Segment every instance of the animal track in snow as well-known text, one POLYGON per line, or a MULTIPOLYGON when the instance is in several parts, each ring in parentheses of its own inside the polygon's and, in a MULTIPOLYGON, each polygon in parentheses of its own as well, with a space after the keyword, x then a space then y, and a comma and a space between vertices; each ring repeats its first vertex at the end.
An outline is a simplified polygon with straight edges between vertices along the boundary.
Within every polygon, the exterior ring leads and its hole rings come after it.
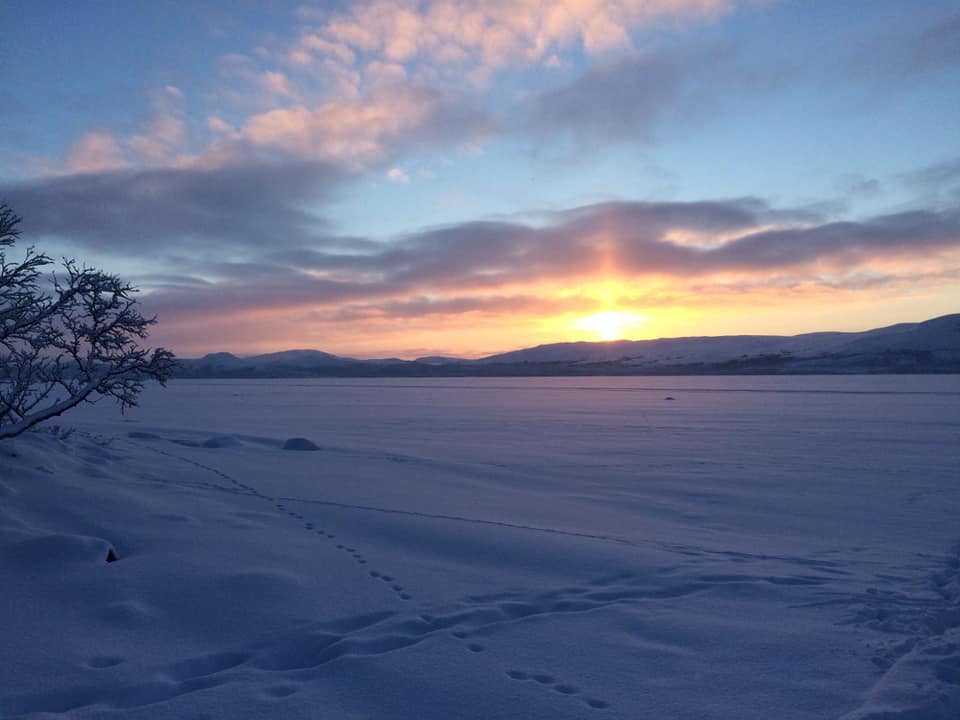
MULTIPOLYGON (((216 468, 180 455, 166 451, 143 442, 136 442, 138 446, 147 448, 159 454, 175 459, 211 473, 229 482, 235 488, 255 497, 270 501, 275 509, 297 520, 304 521, 304 529, 331 540, 336 538, 336 534, 317 528, 317 523, 288 506, 290 502, 304 502, 297 499, 285 498, 281 499, 270 496, 216 468)), ((336 548, 350 553, 359 565, 368 565, 368 560, 355 548, 338 544, 336 548)), ((390 587, 401 601, 412 600, 412 595, 408 593, 398 584, 390 587)), ((135 440, 160 440, 162 437, 137 433, 129 433, 128 438, 135 440)), ((221 490, 229 489, 222 485, 202 482, 192 484, 221 490)), ((395 579, 390 575, 379 573, 372 577, 381 579, 387 584, 395 579)), ((169 440, 186 447, 200 447, 200 444, 187 441, 169 440)), ((207 444, 207 449, 222 447, 218 444, 207 444)))
MULTIPOLYGON (((580 689, 572 684, 558 681, 551 675, 544 673, 530 673, 520 670, 512 669, 506 671, 507 678, 521 682, 531 682, 560 694, 572 697, 581 695, 580 689)), ((588 706, 594 709, 604 709, 609 707, 609 703, 596 697, 582 696, 582 700, 588 706)))
MULTIPOLYGON (((535 595, 505 593, 497 597, 470 597, 446 614, 435 613, 403 618, 390 613, 375 617, 368 623, 362 618, 335 630, 329 623, 318 623, 313 631, 271 639, 269 646, 259 645, 253 652, 224 653, 181 663, 174 674, 184 692, 228 681, 236 664, 266 671, 283 671, 313 668, 347 657, 379 655, 411 646, 439 633, 450 632, 470 654, 484 653, 488 648, 476 639, 495 633, 498 627, 532 617, 584 612, 607 606, 689 595, 725 583, 816 583, 820 578, 786 578, 738 575, 688 578, 671 586, 638 587, 634 578, 623 576, 535 595)), ((316 518, 303 516, 297 509, 306 501, 312 510, 319 506, 340 504, 289 498, 274 498, 214 468, 152 447, 156 451, 204 469, 229 482, 236 492, 268 500, 276 511, 301 522, 303 529, 315 536, 332 540, 337 536, 326 530, 316 518)), ((508 678, 533 685, 580 701, 592 709, 604 709, 610 705, 605 700, 585 695, 576 684, 558 680, 546 673, 506 670, 508 678)), ((414 598, 394 576, 379 569, 366 571, 371 580, 380 580, 403 602, 414 598)), ((298 689, 286 682, 263 688, 264 697, 279 699, 295 693, 298 689)), ((361 567, 370 562, 359 548, 341 543, 330 546, 349 555, 361 567)), ((171 688, 159 694, 168 697, 177 693, 171 688)), ((211 488, 226 490, 226 486, 210 483, 211 488)), ((598 536, 597 540, 622 541, 618 539, 598 536)), ((544 532, 555 532, 549 529, 527 528, 544 532)), ((953 675, 952 666, 946 674, 953 675)))
MULTIPOLYGON (((274 503, 275 508, 293 518, 304 521, 303 525, 304 529, 317 535, 331 540, 336 538, 335 534, 318 527, 316 519, 309 519, 294 510, 288 508, 289 499, 287 503, 281 502, 274 503)), ((386 584, 390 585, 390 589, 397 595, 398 599, 405 601, 412 599, 412 595, 406 591, 401 584, 392 584, 397 579, 392 575, 376 570, 370 570, 369 574, 371 578, 380 580, 386 584)), ((334 549, 347 553, 361 566, 368 565, 369 561, 358 548, 338 542, 334 549)))

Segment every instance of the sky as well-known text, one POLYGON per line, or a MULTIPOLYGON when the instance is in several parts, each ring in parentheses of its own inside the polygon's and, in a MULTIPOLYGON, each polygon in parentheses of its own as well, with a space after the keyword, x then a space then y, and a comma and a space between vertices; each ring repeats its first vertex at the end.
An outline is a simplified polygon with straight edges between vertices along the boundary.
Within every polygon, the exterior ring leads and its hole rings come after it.
POLYGON ((58 1, 5 0, 0 6, 0 198, 23 217, 20 252, 30 245, 120 274, 138 286, 144 311, 159 317, 149 340, 189 358, 218 350, 244 354, 308 347, 355 357, 479 356, 548 342, 865 329, 960 312, 960 3, 952 0, 472 0, 318 2, 58 1))

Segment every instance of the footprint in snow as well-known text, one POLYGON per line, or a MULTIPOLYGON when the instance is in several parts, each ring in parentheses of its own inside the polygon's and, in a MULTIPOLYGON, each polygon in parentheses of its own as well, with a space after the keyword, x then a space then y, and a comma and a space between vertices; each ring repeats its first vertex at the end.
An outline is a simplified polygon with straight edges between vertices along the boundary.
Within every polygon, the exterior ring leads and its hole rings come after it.
MULTIPOLYGON (((278 510, 296 519, 304 521, 303 527, 308 531, 313 532, 320 536, 335 540, 336 535, 317 528, 316 523, 309 520, 299 513, 291 509, 287 509, 287 504, 276 502, 273 506, 278 510)), ((359 565, 367 565, 368 561, 358 549, 341 543, 335 545, 336 549, 349 553, 359 565)), ((397 595, 399 599, 404 601, 412 599, 412 595, 404 590, 403 586, 396 584, 390 587, 397 595)), ((388 574, 373 570, 369 573, 372 578, 381 580, 388 584, 394 582, 395 578, 388 574)))
MULTIPOLYGON (((511 669, 506 671, 507 677, 518 682, 525 682, 530 681, 560 694, 572 697, 581 695, 581 691, 574 685, 556 680, 553 676, 543 673, 530 673, 520 670, 511 669)), ((584 703, 592 709, 604 709, 609 707, 609 703, 598 698, 586 696, 581 698, 584 703)))

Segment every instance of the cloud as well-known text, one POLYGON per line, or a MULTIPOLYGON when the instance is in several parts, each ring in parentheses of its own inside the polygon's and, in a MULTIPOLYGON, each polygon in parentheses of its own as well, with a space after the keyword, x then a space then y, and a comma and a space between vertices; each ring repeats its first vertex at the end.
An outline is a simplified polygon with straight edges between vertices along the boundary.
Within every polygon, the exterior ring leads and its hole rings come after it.
POLYGON ((85 259, 150 258, 154 270, 138 275, 145 311, 161 315, 159 339, 178 347, 253 346, 253 331, 267 333, 256 342, 283 344, 297 326, 314 345, 329 346, 319 328, 354 334, 377 327, 416 326, 422 317, 439 327, 469 312, 483 327, 509 316, 514 324, 536 317, 597 311, 603 304, 593 288, 608 283, 620 284, 613 297, 640 309, 750 299, 769 303, 780 292, 812 297, 817 292, 906 292, 912 282, 949 283, 960 273, 960 210, 915 210, 852 220, 832 220, 808 208, 778 208, 756 197, 693 202, 604 202, 539 215, 536 222, 477 221, 417 231, 384 241, 334 235, 318 211, 351 176, 338 166, 310 161, 296 166, 261 164, 212 168, 121 170, 48 178, 0 186, 0 195, 24 216, 25 237, 52 236, 66 238, 85 259))
POLYGON ((956 183, 960 183, 960 157, 953 157, 901 175, 900 178, 909 185, 929 189, 936 189, 956 183))
POLYGON ((381 161, 398 153, 400 149, 407 151, 478 139, 492 132, 494 122, 462 95, 423 86, 395 85, 380 85, 363 98, 330 100, 314 107, 298 106, 276 109, 250 117, 240 133, 251 144, 280 150, 293 156, 350 163, 360 166, 381 161))
POLYGON ((304 54, 294 58, 294 64, 307 64, 312 61, 311 52, 333 57, 343 64, 349 65, 355 63, 356 55, 346 44, 328 41, 315 34, 307 34, 300 37, 294 52, 304 54))
POLYGON ((315 161, 295 164, 255 164, 205 169, 132 169, 44 178, 25 182, 0 184, 0 195, 23 216, 25 233, 68 239, 73 245, 113 254, 143 257, 182 248, 207 248, 230 256, 240 248, 295 245, 316 242, 324 225, 322 219, 302 208, 307 204, 322 202, 347 175, 341 168, 315 161))
POLYGON ((107 130, 100 129, 87 132, 69 148, 65 167, 71 172, 77 173, 88 172, 97 172, 126 167, 128 163, 123 150, 115 135, 107 130))
POLYGON ((568 133, 582 144, 616 141, 650 142, 666 117, 675 111, 677 105, 693 88, 702 88, 705 73, 716 69, 729 52, 722 49, 708 52, 683 54, 666 52, 648 52, 633 54, 611 63, 594 66, 569 84, 532 97, 527 106, 527 131, 535 133, 546 131, 568 133))
POLYGON ((952 157, 913 171, 901 174, 897 177, 905 187, 918 193, 920 197, 919 202, 927 206, 936 207, 955 207, 960 205, 960 157, 952 157))
POLYGON ((402 64, 390 62, 372 61, 366 65, 365 75, 368 81, 373 84, 383 84, 398 83, 407 79, 407 72, 402 64))
POLYGON ((150 94, 152 114, 137 126, 137 131, 124 138, 107 129, 99 128, 86 132, 69 147, 63 167, 47 158, 34 158, 43 174, 84 173, 98 173, 132 167, 136 163, 143 165, 162 165, 171 161, 186 138, 186 124, 184 118, 184 95, 180 89, 170 84, 150 94))
POLYGON ((916 36, 907 57, 907 68, 911 70, 926 70, 940 67, 960 64, 960 13, 953 13, 928 26, 916 36))
POLYGON ((846 196, 859 197, 867 197, 874 196, 883 191, 883 186, 879 179, 873 178, 869 178, 859 173, 848 173, 836 179, 834 183, 839 192, 846 196))
POLYGON ((257 79, 258 83, 265 93, 271 96, 284 97, 288 97, 294 94, 290 86, 288 78, 284 73, 275 71, 265 71, 257 74, 257 79))
POLYGON ((148 163, 163 163, 172 158, 185 135, 185 123, 182 118, 172 114, 162 113, 153 117, 145 126, 145 132, 133 136, 129 142, 130 148, 148 163))
POLYGON ((960 212, 911 211, 852 221, 838 221, 765 229, 774 218, 791 217, 794 213, 773 208, 756 199, 686 203, 617 202, 586 206, 555 214, 551 223, 541 226, 501 222, 474 222, 416 232, 388 242, 346 242, 324 248, 293 247, 242 263, 198 264, 197 274, 219 278, 215 282, 192 288, 185 282, 150 295, 149 308, 182 323, 191 317, 223 318, 248 313, 320 313, 325 319, 410 317, 468 312, 532 312, 538 298, 544 312, 572 311, 585 304, 561 289, 587 286, 600 280, 621 279, 630 286, 662 281, 682 296, 697 286, 738 296, 761 288, 820 287, 867 287, 872 278, 909 277, 912 273, 929 274, 932 262, 940 275, 960 269, 960 212), (670 239, 682 231, 698 232, 705 243, 685 243, 670 239))
POLYGON ((186 137, 186 123, 184 119, 184 95, 177 87, 168 85, 161 90, 152 94, 151 103, 153 110, 151 117, 142 124, 140 132, 132 136, 127 143, 130 148, 144 163, 154 165, 164 164, 173 158, 186 137))
POLYGON ((408 318, 418 318, 439 315, 462 315, 468 313, 481 313, 491 315, 526 313, 551 314, 570 312, 583 312, 601 306, 597 299, 574 295, 556 298, 522 295, 489 295, 437 298, 420 296, 401 300, 372 304, 349 304, 323 312, 312 314, 318 320, 353 321, 373 319, 408 318))
POLYGON ((910 211, 876 217, 862 222, 834 222, 808 228, 786 229, 754 233, 727 244, 710 253, 707 263, 719 269, 729 268, 753 270, 791 268, 817 262, 829 262, 836 267, 845 268, 853 267, 877 258, 915 257, 926 253, 935 254, 943 250, 960 248, 960 216, 958 212, 910 211))
POLYGON ((231 135, 235 135, 236 133, 235 129, 228 123, 218 116, 209 116, 207 119, 207 126, 210 131, 218 134, 231 135))
MULTIPOLYGON (((300 27, 294 42, 284 45, 281 39, 247 53, 229 53, 218 58, 218 85, 206 94, 220 105, 207 119, 207 129, 214 134, 209 146, 198 150, 197 138, 188 137, 187 99, 178 86, 165 85, 150 93, 152 114, 123 137, 98 130, 77 142, 67 169, 73 172, 121 168, 129 162, 142 166, 224 163, 225 138, 293 158, 345 164, 356 170, 378 170, 408 153, 443 147, 472 147, 508 127, 480 105, 487 99, 475 89, 489 86, 497 70, 518 64, 564 64, 560 54, 583 51, 601 55, 631 49, 630 32, 668 19, 708 19, 733 10, 734 0, 569 0, 548 4, 526 0, 485 0, 467 5, 431 0, 412 6, 399 0, 375 0, 300 12, 316 21, 300 27)), ((622 62, 596 69, 572 85, 539 97, 530 114, 530 131, 566 129, 580 136, 628 138, 630 132, 650 134, 672 98, 683 88, 691 61, 650 54, 633 55, 622 62)))
POLYGON ((410 180, 409 176, 405 171, 398 167, 392 167, 387 173, 388 179, 393 182, 403 184, 409 184, 410 180))
POLYGON ((307 53, 353 61, 347 53, 362 54, 396 62, 422 61, 432 63, 458 62, 483 65, 495 69, 511 63, 538 63, 559 52, 582 50, 591 55, 632 48, 631 33, 668 20, 703 21, 731 12, 737 3, 732 0, 658 0, 652 3, 633 0, 562 0, 545 4, 536 0, 478 0, 468 3, 452 3, 445 0, 428 0, 415 6, 398 0, 373 0, 351 4, 339 12, 324 12, 321 7, 307 6, 299 14, 312 24, 300 37, 293 50, 299 63, 305 62, 307 53))
POLYGON ((960 13, 954 8, 931 21, 929 13, 922 12, 918 5, 917 12, 903 12, 899 22, 878 34, 852 46, 846 55, 832 57, 825 74, 819 78, 820 83, 841 80, 849 87, 851 75, 856 74, 875 83, 881 93, 914 91, 920 75, 932 76, 941 71, 945 72, 944 79, 949 84, 949 71, 960 63, 960 13))
MULTIPOLYGON (((447 295, 515 297, 537 283, 569 285, 599 277, 672 277, 683 283, 700 278, 794 275, 810 278, 828 272, 839 277, 884 263, 933 259, 960 250, 960 212, 955 208, 916 210, 857 220, 831 221, 810 208, 775 208, 757 197, 695 202, 606 202, 545 214, 539 223, 476 221, 415 232, 384 241, 334 235, 318 211, 351 176, 341 166, 312 160, 294 165, 262 163, 206 168, 119 170, 47 178, 0 186, 0 195, 23 215, 26 234, 64 238, 74 247, 110 257, 151 257, 157 265, 151 303, 175 313, 232 313, 294 306, 308 308, 338 303, 407 302, 420 296, 448 300, 447 295), (168 281, 174 266, 180 282, 168 281)), ((925 169, 924 174, 953 176, 952 166, 925 169)), ((392 180, 407 177, 401 168, 393 167, 392 180)))

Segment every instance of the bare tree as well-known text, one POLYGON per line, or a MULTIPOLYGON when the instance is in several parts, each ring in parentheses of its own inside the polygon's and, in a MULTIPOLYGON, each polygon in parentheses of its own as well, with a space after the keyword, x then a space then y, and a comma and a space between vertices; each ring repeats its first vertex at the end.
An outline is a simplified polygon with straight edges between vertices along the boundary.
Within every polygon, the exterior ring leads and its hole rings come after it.
POLYGON ((148 350, 139 345, 157 319, 141 316, 134 298, 137 289, 113 275, 64 260, 62 274, 44 272, 54 260, 30 247, 21 261, 8 260, 3 248, 12 246, 18 238, 20 218, 5 204, 0 204, 0 440, 13 437, 86 401, 91 403, 102 397, 113 397, 123 409, 134 406, 146 380, 167 381, 174 362, 173 354, 163 348, 148 350))

